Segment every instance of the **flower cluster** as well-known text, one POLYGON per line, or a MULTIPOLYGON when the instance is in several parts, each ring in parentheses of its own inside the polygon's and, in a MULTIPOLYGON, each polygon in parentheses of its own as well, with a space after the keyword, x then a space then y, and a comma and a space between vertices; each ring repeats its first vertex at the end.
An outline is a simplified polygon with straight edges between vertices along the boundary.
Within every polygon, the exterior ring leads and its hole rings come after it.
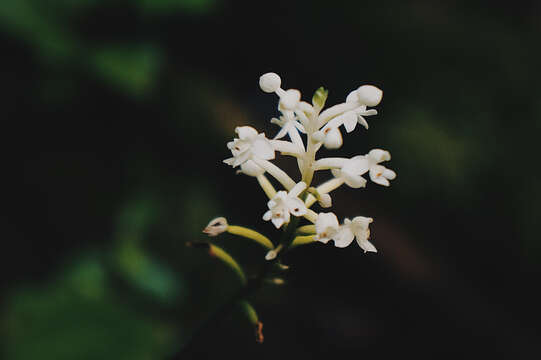
POLYGON ((323 146, 328 149, 337 149, 343 145, 342 131, 349 133, 356 129, 359 123, 365 130, 369 127, 366 117, 376 115, 377 111, 372 108, 380 103, 383 94, 381 90, 371 85, 363 85, 350 93, 342 103, 323 110, 327 96, 327 91, 321 88, 316 91, 310 103, 301 100, 301 93, 295 89, 283 90, 281 79, 276 73, 266 73, 259 78, 259 85, 264 92, 276 94, 279 98, 278 109, 281 115, 277 118, 272 118, 270 122, 282 127, 272 139, 249 126, 236 127, 237 138, 227 144, 232 156, 223 162, 238 169, 240 173, 257 178, 259 183, 269 198, 268 209, 263 215, 263 220, 270 221, 277 229, 290 223, 292 217, 305 217, 312 225, 301 227, 311 240, 326 243, 332 240, 336 247, 346 247, 355 239, 360 247, 366 252, 376 252, 376 248, 368 241, 370 233, 369 225, 373 220, 369 217, 357 216, 351 220, 346 218, 341 225, 333 212, 315 212, 309 208, 317 201, 322 208, 328 208, 333 204, 329 193, 344 184, 353 188, 365 187, 367 183, 366 175, 376 184, 388 187, 397 174, 381 164, 391 158, 389 151, 378 149, 370 150, 367 154, 354 156, 350 158, 332 157, 316 159, 317 151, 323 146), (296 158, 301 176, 300 181, 294 181, 288 174, 271 162, 276 156, 276 152, 296 158), (330 170, 332 178, 316 187, 312 186, 314 171, 330 170), (284 190, 276 191, 265 175, 271 175, 283 186, 284 190))

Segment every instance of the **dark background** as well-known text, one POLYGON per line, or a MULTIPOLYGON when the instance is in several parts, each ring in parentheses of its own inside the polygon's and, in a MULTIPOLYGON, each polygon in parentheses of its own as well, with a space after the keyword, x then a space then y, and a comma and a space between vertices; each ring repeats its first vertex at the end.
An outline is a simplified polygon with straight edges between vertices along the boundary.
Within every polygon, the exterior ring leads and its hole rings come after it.
MULTIPOLYGON (((130 1, 83 0, 3 0, 0 5, 1 99, 3 159, 2 278, 1 336, 4 359, 162 359, 176 352, 205 317, 239 287, 232 272, 203 251, 184 246, 187 241, 206 240, 200 230, 215 216, 225 215, 231 223, 250 226, 274 237, 278 233, 261 219, 267 200, 253 177, 239 176, 221 161, 230 155, 225 145, 238 125, 251 125, 272 137, 279 129, 268 120, 276 114, 277 98, 258 89, 258 77, 269 70, 281 74, 284 87, 300 89, 306 101, 320 85, 330 89, 328 105, 343 102, 348 92, 367 82, 385 90, 378 116, 369 118, 370 132, 359 129, 345 137, 345 145, 334 156, 363 154, 376 146, 389 150, 394 158, 387 165, 399 174, 389 189, 370 183, 365 190, 342 188, 332 195, 338 217, 373 216, 372 238, 379 254, 365 254, 354 244, 344 250, 319 243, 292 251, 285 260, 291 267, 285 287, 267 287, 252 299, 264 326, 265 344, 256 344, 250 324, 237 312, 209 328, 189 357, 211 358, 224 357, 327 359, 333 357, 448 359, 532 359, 540 356, 539 280, 541 253, 538 231, 541 197, 538 151, 540 119, 541 9, 540 1, 294 1, 138 0, 130 1)), ((225 234, 215 239, 252 273, 264 255, 260 247, 225 234)), ((277 164, 294 171, 294 163, 287 159, 277 164)))

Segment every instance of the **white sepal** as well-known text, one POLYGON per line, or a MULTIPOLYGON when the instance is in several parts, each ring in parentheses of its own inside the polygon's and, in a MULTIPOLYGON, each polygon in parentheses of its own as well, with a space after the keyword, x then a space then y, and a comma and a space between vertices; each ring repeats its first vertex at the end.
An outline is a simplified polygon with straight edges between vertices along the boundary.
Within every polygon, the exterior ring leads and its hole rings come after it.
POLYGON ((316 230, 316 235, 313 239, 321 242, 326 243, 333 238, 334 235, 338 232, 339 226, 338 220, 335 214, 331 212, 327 213, 319 213, 315 224, 316 230))

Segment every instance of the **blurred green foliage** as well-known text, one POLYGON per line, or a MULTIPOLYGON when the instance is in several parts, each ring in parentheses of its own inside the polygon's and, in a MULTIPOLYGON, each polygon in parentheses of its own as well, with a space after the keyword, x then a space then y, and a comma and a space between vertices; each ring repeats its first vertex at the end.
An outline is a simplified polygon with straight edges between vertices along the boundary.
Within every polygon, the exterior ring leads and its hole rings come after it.
MULTIPOLYGON (((202 0, 4 0, 0 5, 0 39, 4 41, 2 110, 13 142, 7 153, 17 167, 8 173, 19 177, 9 189, 4 237, 14 249, 5 250, 5 280, 1 325, 5 359, 160 359, 175 351, 210 311, 239 285, 233 273, 203 252, 184 247, 185 242, 202 240, 201 230, 211 218, 225 214, 231 223, 250 226, 270 236, 277 235, 272 226, 260 221, 267 201, 251 177, 237 176, 220 161, 228 156, 225 145, 236 126, 250 124, 271 135, 276 130, 267 120, 276 115, 276 98, 260 93, 256 78, 266 70, 281 73, 285 88, 300 88, 306 100, 322 84, 329 89, 327 105, 343 101, 349 91, 362 83, 374 83, 386 91, 377 117, 369 118, 370 130, 348 134, 340 155, 361 154, 376 146, 390 150, 398 176, 389 190, 371 186, 361 192, 346 188, 332 195, 340 218, 360 213, 375 217, 372 238, 380 253, 375 257, 364 256, 355 248, 309 247, 291 252, 290 287, 263 290, 254 302, 270 343, 255 347, 249 325, 239 318, 216 327, 202 350, 205 358, 240 353, 252 358, 342 358, 353 352, 371 358, 393 358, 406 354, 422 358, 519 358, 538 342, 538 297, 530 290, 538 279, 541 250, 538 231, 541 203, 537 146, 541 115, 539 24, 535 2, 513 3, 402 1, 375 2, 281 1, 266 2, 202 0)), ((258 246, 228 235, 213 239, 238 259, 250 275, 265 254, 258 246)), ((277 164, 291 170, 295 162, 288 159, 277 164)))

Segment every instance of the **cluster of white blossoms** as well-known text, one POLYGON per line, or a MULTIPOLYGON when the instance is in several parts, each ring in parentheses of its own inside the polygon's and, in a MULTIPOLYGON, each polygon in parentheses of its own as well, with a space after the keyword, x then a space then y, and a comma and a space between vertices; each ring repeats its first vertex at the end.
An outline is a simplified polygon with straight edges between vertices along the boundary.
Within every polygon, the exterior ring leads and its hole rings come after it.
POLYGON ((279 98, 278 110, 282 114, 277 118, 272 118, 271 122, 281 127, 277 134, 271 139, 249 126, 236 127, 237 138, 227 144, 232 154, 231 158, 224 160, 225 164, 240 168, 239 172, 256 178, 269 198, 268 209, 263 215, 263 220, 272 222, 277 229, 290 222, 292 216, 305 218, 316 226, 304 226, 311 230, 312 240, 326 243, 331 239, 336 247, 346 247, 355 239, 364 252, 376 252, 376 248, 369 242, 369 225, 373 220, 369 217, 357 216, 351 220, 346 218, 341 225, 333 212, 315 212, 309 208, 317 201, 322 208, 332 207, 332 200, 329 193, 344 184, 353 188, 365 187, 368 180, 363 177, 366 173, 372 182, 387 187, 396 176, 395 172, 380 164, 391 159, 390 152, 376 148, 363 155, 357 155, 350 158, 334 157, 316 159, 316 153, 323 146, 328 149, 339 149, 343 143, 341 126, 348 133, 353 132, 359 123, 365 130, 369 127, 365 117, 378 114, 376 110, 370 108, 379 104, 383 94, 381 90, 371 85, 364 85, 349 93, 344 102, 323 110, 328 92, 322 88, 318 89, 314 95, 311 104, 301 100, 301 93, 295 89, 285 90, 281 88, 281 79, 276 73, 266 73, 259 78, 259 85, 264 92, 276 94, 279 98), (276 152, 297 158, 301 179, 297 183, 288 174, 271 162, 276 157, 276 152), (330 170, 332 178, 316 187, 312 186, 314 171, 330 170), (276 191, 264 174, 272 175, 285 189, 276 191))

